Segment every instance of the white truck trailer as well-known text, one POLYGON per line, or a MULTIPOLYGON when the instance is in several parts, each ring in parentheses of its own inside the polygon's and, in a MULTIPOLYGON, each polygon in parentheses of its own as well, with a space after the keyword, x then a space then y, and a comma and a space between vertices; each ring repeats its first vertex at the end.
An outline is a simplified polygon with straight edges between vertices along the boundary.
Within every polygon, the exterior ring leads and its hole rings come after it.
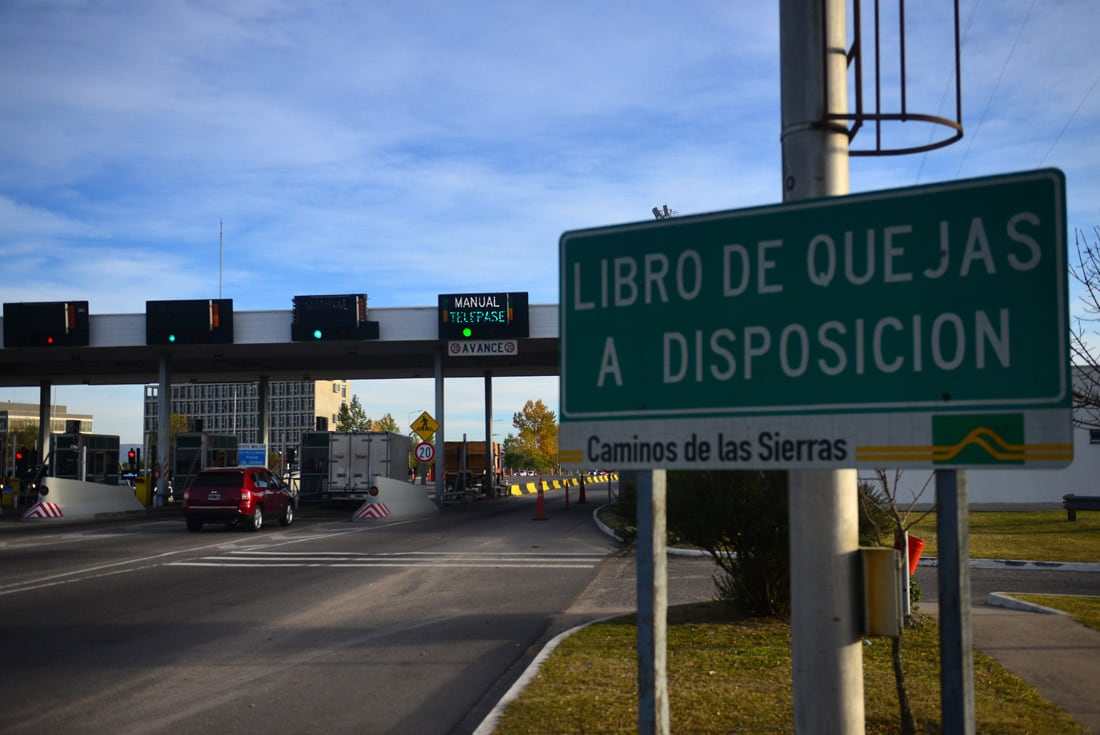
POLYGON ((316 492, 322 501, 364 501, 368 496, 369 490, 378 477, 408 482, 412 444, 410 437, 390 432, 309 432, 309 437, 303 436, 302 477, 303 493, 308 483, 311 493, 316 492), (323 469, 320 465, 320 456, 312 460, 304 449, 308 444, 314 453, 327 455, 323 469), (316 475, 320 481, 315 488, 307 480, 307 474, 316 475), (324 452, 324 439, 327 434, 327 453, 324 452))

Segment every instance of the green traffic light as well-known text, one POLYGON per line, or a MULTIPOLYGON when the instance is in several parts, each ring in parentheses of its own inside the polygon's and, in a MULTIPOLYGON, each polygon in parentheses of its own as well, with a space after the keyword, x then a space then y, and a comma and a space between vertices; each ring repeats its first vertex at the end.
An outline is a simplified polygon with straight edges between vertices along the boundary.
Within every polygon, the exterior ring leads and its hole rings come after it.
POLYGON ((472 336, 472 331, 469 327, 465 327, 464 329, 463 327, 462 333, 464 337, 468 338, 472 336))
POLYGON ((172 334, 171 333, 168 337, 168 341, 173 344, 176 340, 176 335, 172 334))
POLYGON ((316 339, 321 339, 323 335, 322 331, 318 328, 313 331, 313 337, 316 339))

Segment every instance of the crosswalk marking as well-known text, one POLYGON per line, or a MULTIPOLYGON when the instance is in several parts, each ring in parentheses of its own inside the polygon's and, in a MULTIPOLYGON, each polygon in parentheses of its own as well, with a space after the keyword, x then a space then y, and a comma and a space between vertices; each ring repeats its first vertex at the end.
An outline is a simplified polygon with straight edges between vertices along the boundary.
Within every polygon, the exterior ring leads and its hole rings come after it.
POLYGON ((512 552, 508 553, 486 552, 397 552, 369 553, 347 552, 311 552, 244 550, 234 550, 227 553, 213 554, 196 559, 170 562, 166 566, 203 567, 266 567, 401 568, 419 567, 432 568, 512 568, 585 569, 592 568, 604 558, 603 554, 583 552, 512 552))

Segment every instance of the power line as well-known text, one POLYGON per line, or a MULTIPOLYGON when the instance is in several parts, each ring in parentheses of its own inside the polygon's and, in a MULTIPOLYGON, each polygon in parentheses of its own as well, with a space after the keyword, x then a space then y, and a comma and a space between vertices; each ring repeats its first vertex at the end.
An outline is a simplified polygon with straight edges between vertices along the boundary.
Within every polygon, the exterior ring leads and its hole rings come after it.
POLYGON ((955 179, 961 173, 975 141, 978 137, 978 133, 981 129, 981 123, 986 121, 986 114, 993 102, 993 97, 997 97, 997 90, 1001 85, 1001 81, 1012 60, 1012 55, 1016 53, 1016 48, 1020 43, 1020 38, 1024 33, 1024 29, 1031 16, 1031 12, 1035 7, 1035 0, 1032 0, 1031 6, 1027 10, 1024 20, 1020 25, 1020 29, 1016 34, 1016 38, 1009 53, 1009 57, 1004 59, 1004 63, 1001 67, 1001 73, 997 78, 997 82, 989 93, 989 98, 986 102, 986 108, 981 111, 981 116, 978 120, 978 124, 970 138, 970 143, 966 146, 966 150, 963 154, 963 160, 959 161, 959 166, 955 172, 955 179))
MULTIPOLYGON (((960 42, 960 53, 965 50, 971 27, 981 0, 977 0, 972 6, 965 25, 960 42)), ((948 79, 945 84, 937 112, 938 117, 942 115, 948 96, 951 91, 952 79, 958 84, 962 82, 953 75, 949 75, 948 79)), ((921 156, 915 183, 919 183, 930 151, 925 151, 921 156)), ((936 131, 934 127, 929 133, 928 143, 931 144, 936 131)))
POLYGON ((1062 136, 1084 104, 1087 99, 1100 81, 1100 72, 1094 80, 1053 141, 1047 151, 1039 162, 1040 167, 1044 163, 1062 136))

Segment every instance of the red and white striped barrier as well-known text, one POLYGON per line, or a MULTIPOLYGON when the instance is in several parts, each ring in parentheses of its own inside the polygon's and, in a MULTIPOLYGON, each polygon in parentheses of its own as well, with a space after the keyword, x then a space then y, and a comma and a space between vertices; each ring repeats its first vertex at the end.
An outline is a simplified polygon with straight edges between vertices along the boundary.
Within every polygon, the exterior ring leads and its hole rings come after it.
POLYGON ((378 502, 367 502, 358 509, 354 515, 354 519, 360 519, 373 518, 377 519, 386 517, 390 515, 390 510, 384 503, 378 502))
POLYGON ((56 503, 45 501, 40 501, 29 508, 21 517, 23 519, 43 519, 62 518, 63 514, 60 506, 56 503))
POLYGON ((40 496, 49 500, 42 500, 29 508, 20 518, 27 520, 56 519, 64 517, 66 521, 92 519, 104 515, 134 511, 144 512, 145 508, 136 498, 133 488, 125 485, 107 485, 64 478, 49 477, 45 479, 49 490, 40 496))
POLYGON ((429 495, 425 487, 390 478, 374 477, 370 496, 354 513, 353 520, 362 520, 388 518, 403 518, 438 513, 439 509, 429 495))

